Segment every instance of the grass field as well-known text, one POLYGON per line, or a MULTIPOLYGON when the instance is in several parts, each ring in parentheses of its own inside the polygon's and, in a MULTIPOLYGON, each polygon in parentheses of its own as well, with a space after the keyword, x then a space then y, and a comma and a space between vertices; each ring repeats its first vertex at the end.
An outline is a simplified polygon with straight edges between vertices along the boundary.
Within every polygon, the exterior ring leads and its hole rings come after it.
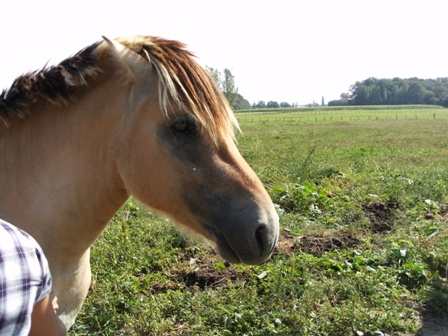
POLYGON ((291 112, 238 114, 243 134, 238 137, 239 149, 260 177, 278 208, 281 220, 281 239, 272 260, 260 266, 228 265, 221 260, 207 244, 179 233, 169 221, 159 218, 132 199, 120 210, 92 248, 92 283, 88 298, 70 335, 346 335, 412 335, 441 327, 434 322, 448 319, 448 286, 445 273, 448 259, 448 109, 415 107, 381 107, 359 109, 310 109, 291 112))
POLYGON ((448 119, 448 114, 445 108, 439 106, 429 105, 399 105, 395 106, 368 106, 324 107, 306 108, 264 109, 242 110, 237 113, 239 120, 243 123, 257 121, 279 121, 302 122, 349 121, 387 119, 394 120, 421 119, 445 120, 448 119))

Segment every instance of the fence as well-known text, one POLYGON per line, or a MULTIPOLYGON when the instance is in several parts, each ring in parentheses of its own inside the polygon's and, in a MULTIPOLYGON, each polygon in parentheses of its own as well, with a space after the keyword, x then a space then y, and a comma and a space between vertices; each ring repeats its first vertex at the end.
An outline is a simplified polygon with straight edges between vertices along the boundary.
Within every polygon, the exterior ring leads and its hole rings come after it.
POLYGON ((240 123, 251 122, 321 122, 355 121, 382 120, 436 120, 448 120, 448 113, 436 114, 437 113, 399 114, 380 114, 358 115, 324 115, 320 114, 312 115, 300 115, 298 112, 295 116, 275 115, 272 114, 266 115, 259 114, 255 115, 245 114, 247 115, 236 115, 237 119, 240 123))

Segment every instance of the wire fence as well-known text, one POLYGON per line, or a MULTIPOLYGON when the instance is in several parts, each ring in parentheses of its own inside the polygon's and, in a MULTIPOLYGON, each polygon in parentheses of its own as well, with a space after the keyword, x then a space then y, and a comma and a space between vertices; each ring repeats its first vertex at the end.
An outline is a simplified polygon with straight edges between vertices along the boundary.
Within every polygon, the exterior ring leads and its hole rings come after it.
POLYGON ((280 114, 276 115, 271 114, 265 115, 260 114, 252 115, 248 114, 240 115, 237 114, 237 119, 240 123, 253 122, 325 122, 352 121, 385 120, 448 120, 448 113, 442 113, 438 114, 434 113, 410 113, 382 114, 384 113, 376 114, 338 115, 321 114, 317 113, 312 115, 302 115, 298 114, 288 116, 280 114))

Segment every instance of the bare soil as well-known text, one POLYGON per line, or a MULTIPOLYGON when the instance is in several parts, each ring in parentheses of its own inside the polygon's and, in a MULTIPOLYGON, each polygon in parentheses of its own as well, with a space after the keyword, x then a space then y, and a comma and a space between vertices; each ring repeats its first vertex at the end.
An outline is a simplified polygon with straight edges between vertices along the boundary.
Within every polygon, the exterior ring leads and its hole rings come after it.
POLYGON ((282 250, 288 253, 300 251, 306 253, 311 254, 317 257, 320 257, 326 253, 335 250, 354 248, 359 245, 359 240, 350 233, 348 232, 338 232, 333 234, 323 233, 312 233, 294 238, 288 235, 281 235, 279 241, 277 249, 282 250))
POLYGON ((202 262, 189 272, 182 273, 178 275, 178 279, 184 283, 187 289, 191 289, 195 287, 199 287, 200 289, 204 289, 206 287, 211 288, 215 288, 226 287, 229 280, 233 282, 238 281, 244 281, 247 277, 247 275, 238 271, 235 267, 229 267, 217 269, 212 265, 209 262, 203 263, 202 262))
POLYGON ((370 202, 362 206, 371 224, 371 229, 372 233, 386 233, 392 231, 392 226, 396 211, 399 207, 398 203, 392 202, 382 202, 376 201, 374 202, 370 202))

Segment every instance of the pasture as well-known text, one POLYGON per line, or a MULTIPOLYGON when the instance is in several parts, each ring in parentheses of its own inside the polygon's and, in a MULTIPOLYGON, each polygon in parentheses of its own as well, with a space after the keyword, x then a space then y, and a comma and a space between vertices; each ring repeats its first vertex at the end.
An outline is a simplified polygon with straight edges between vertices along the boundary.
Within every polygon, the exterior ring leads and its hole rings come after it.
POLYGON ((178 232, 174 225, 130 199, 116 215, 92 247, 92 282, 88 297, 69 335, 349 335, 412 335, 427 328, 437 329, 448 317, 448 286, 446 278, 448 253, 448 109, 413 106, 409 107, 321 108, 268 114, 242 113, 237 114, 243 134, 238 136, 238 145, 244 157, 261 179, 278 208, 281 236, 278 247, 271 260, 260 266, 229 265, 217 256, 211 247, 199 240, 178 232))

